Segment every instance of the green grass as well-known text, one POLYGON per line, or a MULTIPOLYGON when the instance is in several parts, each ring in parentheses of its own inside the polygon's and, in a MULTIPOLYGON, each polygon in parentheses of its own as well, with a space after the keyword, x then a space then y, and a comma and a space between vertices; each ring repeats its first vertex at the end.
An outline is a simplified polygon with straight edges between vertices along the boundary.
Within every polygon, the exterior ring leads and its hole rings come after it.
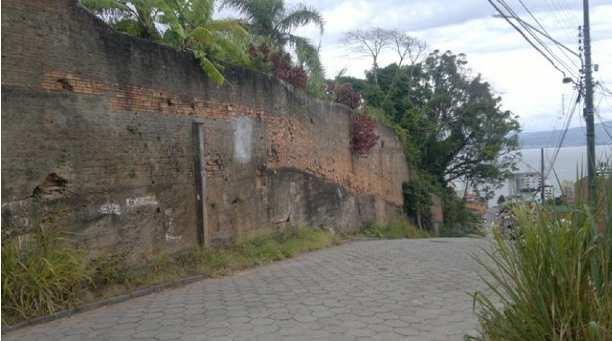
POLYGON ((3 243, 1 255, 2 267, 1 271, 2 283, 2 322, 12 322, 27 318, 51 313, 77 302, 84 290, 91 282, 88 269, 82 253, 75 249, 67 247, 57 247, 60 243, 57 238, 41 231, 35 235, 33 239, 20 242, 3 243))
MULTIPOLYGON (((517 241, 506 240, 497 232, 493 250, 486 250, 487 257, 478 260, 488 274, 484 278, 488 288, 487 293, 478 292, 473 296, 482 331, 480 340, 612 340, 612 267, 610 255, 612 251, 610 239, 597 232, 595 220, 587 208, 577 208, 569 215, 560 216, 549 208, 536 207, 531 209, 520 208, 515 211, 519 232, 517 241)), ((612 227, 608 217, 608 230, 612 227)))
POLYGON ((342 240, 329 232, 311 228, 303 227, 277 232, 269 235, 241 241, 225 248, 195 248, 172 255, 162 255, 137 268, 128 265, 124 254, 114 254, 87 260, 84 252, 73 247, 57 236, 52 236, 40 231, 29 242, 5 241, 2 245, 2 324, 11 324, 34 317, 51 314, 58 311, 102 298, 121 294, 133 289, 161 283, 193 275, 204 274, 215 277, 230 274, 237 271, 291 257, 308 251, 312 251, 339 244, 342 240))
POLYGON ((428 238, 432 236, 426 231, 418 228, 404 220, 399 219, 388 224, 371 224, 361 231, 361 235, 369 238, 388 239, 399 239, 406 238, 410 239, 421 238, 428 238))

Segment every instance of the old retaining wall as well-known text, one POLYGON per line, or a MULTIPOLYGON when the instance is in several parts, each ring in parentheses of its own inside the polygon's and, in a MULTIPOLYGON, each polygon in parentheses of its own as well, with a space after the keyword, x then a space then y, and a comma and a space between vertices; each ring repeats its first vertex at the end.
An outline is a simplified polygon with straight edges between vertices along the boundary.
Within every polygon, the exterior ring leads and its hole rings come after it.
POLYGON ((169 48, 115 32, 72 0, 3 0, 2 5, 2 233, 4 237, 26 235, 36 226, 69 231, 93 253, 125 251, 135 259, 196 245, 199 231, 206 243, 216 243, 289 225, 306 225, 344 230, 355 229, 372 220, 384 221, 397 214, 402 204, 401 183, 410 177, 399 142, 389 127, 378 126, 379 142, 366 157, 355 157, 350 150, 351 113, 346 107, 311 99, 275 80, 243 70, 228 71, 228 83, 219 88, 204 75, 192 57, 169 48), (203 193, 198 191, 196 184, 198 145, 202 148, 203 193), (198 126, 202 133, 202 144, 197 143, 198 126), (199 194, 206 200, 198 211, 199 194))

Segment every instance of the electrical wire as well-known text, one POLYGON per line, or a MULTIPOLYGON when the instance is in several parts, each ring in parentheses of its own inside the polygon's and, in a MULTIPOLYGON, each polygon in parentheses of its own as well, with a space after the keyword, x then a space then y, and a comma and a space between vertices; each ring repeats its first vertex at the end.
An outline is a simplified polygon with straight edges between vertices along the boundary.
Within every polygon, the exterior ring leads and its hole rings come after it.
POLYGON ((512 8, 503 0, 496 0, 497 4, 492 0, 487 0, 490 4, 520 35, 556 69, 563 74, 566 78, 568 74, 574 78, 574 83, 578 78, 575 71, 569 67, 555 54, 548 48, 529 26, 524 24, 521 20, 516 20, 519 26, 509 19, 514 18, 519 18, 512 8), (504 7, 505 11, 499 7, 504 7))
MULTIPOLYGON (((541 29, 546 36, 551 37, 553 37, 552 36, 544 26, 537 18, 534 14, 524 2, 523 0, 518 0, 521 6, 528 14, 541 29)), ((580 67, 574 60, 571 56, 569 56, 567 52, 563 47, 565 47, 566 46, 562 45, 555 40, 556 44, 555 45, 565 56, 575 68, 580 69, 580 67)))
POLYGON ((560 149, 562 148, 568 130, 572 119, 575 113, 579 103, 581 103, 580 97, 581 96, 577 95, 577 100, 575 101, 566 121, 566 123, 559 142, 554 153, 552 160, 550 163, 548 171, 545 172, 544 181, 550 176, 550 173, 554 166, 558 157, 560 149))

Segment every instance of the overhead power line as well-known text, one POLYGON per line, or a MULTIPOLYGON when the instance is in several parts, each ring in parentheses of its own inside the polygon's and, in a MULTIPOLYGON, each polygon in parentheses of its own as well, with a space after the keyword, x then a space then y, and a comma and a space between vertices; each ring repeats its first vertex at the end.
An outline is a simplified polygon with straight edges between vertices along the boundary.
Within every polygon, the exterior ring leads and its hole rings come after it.
POLYGON ((561 134, 559 142, 555 150, 554 155, 550 163, 549 168, 544 177, 546 180, 550 175, 550 173, 554 167, 561 148, 562 148, 573 117, 575 113, 579 103, 581 102, 580 89, 575 97, 576 99, 573 104, 573 106, 567 117, 562 134, 561 134))
POLYGON ((580 58, 580 55, 555 39, 552 36, 534 14, 526 5, 523 0, 518 0, 522 7, 540 28, 538 29, 524 20, 517 16, 514 20, 520 20, 538 33, 542 35, 550 40, 555 43, 555 45, 568 59, 572 63, 575 68, 580 68, 576 62, 566 53, 568 52, 579 58, 580 58))
MULTIPOLYGON (((576 57, 579 58, 581 57, 579 53, 573 50, 554 38, 546 31, 542 31, 542 30, 535 27, 531 24, 527 22, 519 17, 512 17, 506 16, 509 18, 519 21, 522 25, 526 25, 527 26, 531 29, 535 31, 546 38, 552 42, 561 49, 570 53, 576 57)), ((500 14, 498 17, 503 17, 505 16, 500 14)))
MULTIPOLYGON (((496 0, 507 12, 511 18, 515 18, 520 26, 548 53, 550 57, 558 62, 569 73, 575 78, 578 78, 576 73, 574 69, 568 66, 562 59, 557 56, 549 49, 547 44, 541 40, 540 36, 535 34, 533 25, 527 25, 527 21, 520 19, 520 17, 505 0, 496 0)), ((521 4, 532 16, 539 24, 542 27, 543 31, 547 31, 539 22, 524 3, 522 1, 521 4)), ((538 31, 542 34, 550 36, 547 32, 545 33, 538 31)), ((573 64, 573 59, 569 61, 573 64)), ((561 52, 565 54, 565 50, 561 52)))
POLYGON ((533 25, 528 24, 518 16, 510 6, 503 0, 487 0, 490 4, 498 13, 504 19, 538 52, 556 69, 561 72, 564 78, 568 78, 568 74, 573 77, 572 82, 576 84, 579 77, 577 75, 577 71, 570 67, 551 51, 543 41, 537 36, 536 32, 550 39, 554 39, 557 43, 559 42, 546 33, 536 29, 533 25), (516 19, 516 23, 510 19, 516 19))

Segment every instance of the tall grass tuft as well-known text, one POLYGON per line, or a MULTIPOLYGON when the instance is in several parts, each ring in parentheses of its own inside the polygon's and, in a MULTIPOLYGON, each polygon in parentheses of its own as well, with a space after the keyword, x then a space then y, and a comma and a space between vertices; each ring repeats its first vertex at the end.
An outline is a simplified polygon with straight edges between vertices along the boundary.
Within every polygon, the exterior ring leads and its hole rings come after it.
POLYGON ((370 224, 360 232, 363 236, 371 238, 384 239, 399 239, 406 238, 410 239, 423 238, 427 238, 431 237, 430 233, 422 229, 420 229, 403 219, 398 219, 387 224, 370 224))
MULTIPOLYGON (((486 293, 478 292, 473 295, 482 330, 479 339, 486 340, 612 340, 612 287, 611 240, 598 232, 595 219, 588 208, 579 208, 564 217, 557 216, 550 208, 535 207, 530 209, 521 207, 515 211, 518 224, 519 238, 514 241, 505 239, 498 232, 494 237, 494 246, 492 250, 485 250, 486 257, 478 260, 488 275, 483 276, 488 288, 486 293)), ((608 218, 608 230, 612 227, 608 218)))
POLYGON ((85 258, 85 253, 72 247, 57 235, 49 235, 40 230, 31 240, 19 242, 15 240, 2 242, 2 324, 11 324, 30 318, 53 313, 61 309, 72 307, 83 302, 124 293, 131 289, 170 281, 178 278, 199 274, 214 276, 220 276, 251 267, 291 257, 301 253, 335 245, 341 242, 338 236, 324 230, 304 227, 278 231, 268 235, 241 241, 224 248, 202 248, 198 247, 172 255, 162 254, 136 267, 126 262, 126 254, 121 253, 105 255, 92 259, 85 258))
POLYGON ((53 313, 59 309, 71 306, 78 303, 84 288, 90 281, 89 272, 82 253, 71 247, 60 242, 62 239, 41 230, 35 233, 30 240, 20 242, 16 241, 7 241, 2 243, 1 259, 2 295, 2 323, 9 323, 35 316, 53 313))

